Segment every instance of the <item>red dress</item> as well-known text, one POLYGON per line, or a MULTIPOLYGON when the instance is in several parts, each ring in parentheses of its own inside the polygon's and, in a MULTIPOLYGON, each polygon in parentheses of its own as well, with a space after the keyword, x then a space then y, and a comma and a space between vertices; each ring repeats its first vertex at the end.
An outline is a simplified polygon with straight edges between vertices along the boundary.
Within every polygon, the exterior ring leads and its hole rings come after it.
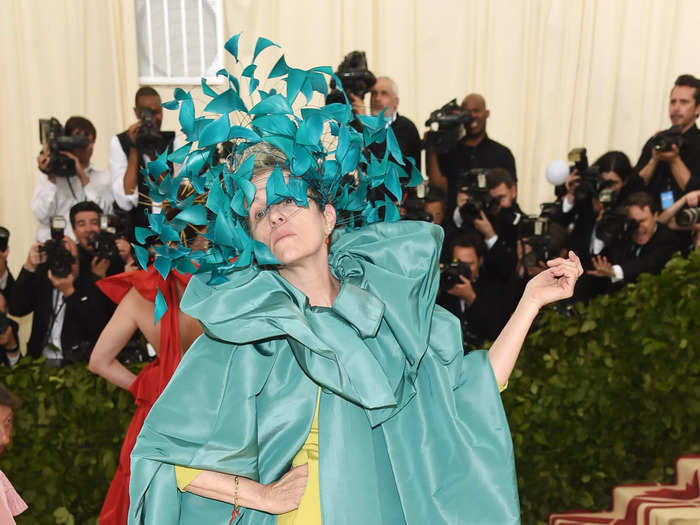
POLYGON ((135 396, 136 409, 127 431, 121 450, 118 467, 109 489, 99 516, 99 525, 126 525, 129 507, 130 455, 143 423, 151 407, 167 384, 180 361, 181 354, 178 317, 179 303, 177 296, 176 283, 186 286, 192 275, 171 271, 165 281, 152 266, 146 271, 137 271, 124 273, 101 279, 97 284, 104 293, 117 304, 133 286, 146 300, 154 302, 159 288, 169 308, 160 320, 160 350, 158 356, 141 370, 128 390, 135 396))

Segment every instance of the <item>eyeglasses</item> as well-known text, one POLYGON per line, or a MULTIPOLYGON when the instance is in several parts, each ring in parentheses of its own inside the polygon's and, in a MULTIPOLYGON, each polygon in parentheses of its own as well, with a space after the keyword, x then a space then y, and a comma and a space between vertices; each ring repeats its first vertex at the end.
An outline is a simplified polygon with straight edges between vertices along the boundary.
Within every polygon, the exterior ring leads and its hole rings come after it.
POLYGON ((303 207, 298 205, 294 199, 290 198, 286 198, 278 203, 269 205, 262 209, 255 212, 252 216, 253 227, 256 228, 270 215, 270 211, 274 210, 277 214, 286 220, 297 213, 300 212, 303 207))

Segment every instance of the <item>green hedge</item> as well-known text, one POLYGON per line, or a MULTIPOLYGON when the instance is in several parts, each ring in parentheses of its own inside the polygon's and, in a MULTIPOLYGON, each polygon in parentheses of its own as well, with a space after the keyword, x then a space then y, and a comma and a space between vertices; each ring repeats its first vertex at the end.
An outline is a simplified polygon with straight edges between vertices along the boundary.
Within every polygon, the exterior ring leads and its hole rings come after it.
POLYGON ((513 435, 524 525, 544 523, 551 512, 585 508, 599 510, 611 508, 611 488, 622 483, 659 481, 673 483, 675 461, 680 455, 700 452, 700 255, 696 252, 687 259, 674 257, 659 276, 642 275, 637 284, 629 285, 615 295, 598 297, 585 307, 577 305, 578 316, 564 317, 550 311, 545 313, 527 341, 503 399, 513 435))
POLYGON ((23 360, 16 368, 0 367, 0 381, 23 400, 23 405, 15 411, 14 436, 12 445, 0 459, 0 466, 28 504, 30 508, 16 519, 19 525, 64 523, 70 525, 94 524, 117 464, 121 443, 134 410, 133 396, 90 373, 84 365, 74 365, 60 369, 50 368, 29 360, 23 360))
MULTIPOLYGON (((610 489, 619 483, 647 481, 672 482, 674 462, 681 454, 700 453, 700 253, 686 259, 674 258, 660 276, 647 276, 613 296, 601 296, 584 308, 579 304, 577 317, 565 317, 548 310, 528 338, 504 399, 514 439, 524 525, 544 523, 549 513, 576 508, 604 509, 610 507, 610 489)), ((24 406, 17 410, 13 445, 0 460, 0 465, 31 507, 19 519, 18 524, 94 523, 116 465, 120 444, 134 408, 132 397, 78 366, 57 370, 25 362, 12 370, 0 366, 0 381, 24 399, 24 406)))

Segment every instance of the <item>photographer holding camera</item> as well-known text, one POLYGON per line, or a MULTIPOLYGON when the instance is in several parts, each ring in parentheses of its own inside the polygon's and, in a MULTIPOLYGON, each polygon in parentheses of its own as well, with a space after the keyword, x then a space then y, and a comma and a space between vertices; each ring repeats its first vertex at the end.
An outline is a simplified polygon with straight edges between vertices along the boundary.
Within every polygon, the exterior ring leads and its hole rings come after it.
POLYGON ((6 301, 10 294, 15 281, 10 271, 7 263, 9 255, 9 238, 10 232, 5 228, 0 226, 0 295, 3 295, 6 301))
POLYGON ((10 303, 10 313, 18 317, 33 313, 31 334, 27 347, 27 354, 34 358, 45 357, 47 366, 58 366, 78 362, 87 362, 93 346, 107 322, 112 311, 109 301, 95 285, 95 275, 80 271, 78 247, 61 229, 54 228, 52 232, 53 237, 45 242, 33 244, 12 291, 10 303))
POLYGON ((477 348, 485 339, 494 340, 507 321, 503 305, 503 296, 504 288, 501 283, 483 271, 482 263, 484 258, 485 246, 477 234, 464 234, 456 236, 451 245, 452 264, 442 265, 440 287, 437 303, 458 317, 462 322, 465 344, 477 348))
POLYGON ((126 224, 125 229, 130 236, 129 240, 133 241, 133 231, 135 226, 148 227, 148 222, 145 211, 157 212, 161 209, 152 203, 149 197, 149 189, 140 170, 164 151, 173 152, 175 137, 175 132, 160 130, 163 116, 160 94, 150 86, 143 86, 136 91, 134 112, 138 120, 125 131, 114 136, 111 141, 109 158, 112 186, 115 202, 115 212, 126 224))
POLYGON ((457 229, 467 232, 476 231, 483 237, 487 250, 485 257, 485 266, 498 278, 503 282, 507 282, 514 272, 517 260, 516 247, 518 236, 518 226, 523 214, 516 201, 517 191, 514 179, 506 169, 495 168, 488 170, 473 170, 458 178, 456 206, 450 219, 457 229))
POLYGON ((600 254, 604 247, 622 234, 627 213, 618 211, 619 206, 632 194, 645 189, 644 183, 633 169, 627 155, 620 151, 609 151, 604 154, 588 168, 585 150, 581 147, 577 151, 582 152, 582 157, 572 170, 563 187, 557 187, 560 197, 550 218, 569 230, 569 247, 577 253, 585 270, 593 269, 592 257, 600 254))
MULTIPOLYGON (((32 210, 39 223, 36 240, 42 243, 50 237, 49 219, 53 216, 60 215, 67 218, 70 208, 78 202, 88 200, 98 203, 104 210, 110 210, 113 202, 110 174, 91 165, 96 135, 96 129, 90 121, 84 117, 72 116, 66 122, 64 130, 55 119, 39 123, 47 122, 51 132, 52 139, 48 140, 46 136, 41 139, 46 143, 37 158, 38 169, 37 180, 31 204, 32 210), (72 149, 58 150, 64 143, 68 144, 72 149)), ((68 227, 66 234, 72 238, 73 231, 68 227)))
POLYGON ((19 339, 18 333, 19 327, 15 321, 7 317, 8 311, 8 306, 4 295, 0 293, 0 365, 14 366, 20 359, 19 339))
POLYGON ((680 247, 678 237, 664 224, 657 222, 658 214, 653 197, 646 192, 638 192, 631 195, 625 203, 628 226, 626 235, 607 246, 600 254, 592 258, 593 269, 585 272, 589 275, 600 278, 606 281, 605 291, 615 290, 623 283, 635 281, 641 273, 659 273, 671 257, 680 247))
POLYGON ((443 188, 448 194, 448 208, 450 212, 455 208, 458 179, 461 174, 471 169, 490 168, 502 168, 508 171, 517 185, 517 179, 515 161, 511 151, 505 146, 489 138, 486 132, 486 122, 490 114, 483 96, 476 94, 470 94, 462 101, 461 110, 469 113, 468 123, 455 130, 460 136, 455 144, 443 153, 427 146, 427 166, 430 183, 443 188))
MULTIPOLYGON (((384 109, 384 117, 389 121, 403 155, 413 159, 417 168, 420 169, 422 142, 416 126, 410 119, 398 113, 399 98, 398 93, 398 87, 395 81, 387 76, 376 77, 376 81, 370 89, 370 111, 373 116, 378 116, 384 109)), ((348 97, 356 114, 366 114, 366 111, 363 98, 352 91, 348 91, 348 97)), ((379 159, 383 158, 386 144, 383 142, 370 145, 369 150, 379 159)))
POLYGON ((101 229, 100 220, 102 216, 102 209, 95 203, 87 201, 76 204, 70 209, 70 221, 74 231, 77 243, 80 268, 80 273, 91 274, 95 281, 101 278, 123 272, 126 264, 129 260, 131 255, 131 247, 129 242, 101 229))
POLYGON ((700 188, 700 132, 695 123, 700 113, 700 80, 691 75, 685 74, 677 78, 671 91, 669 103, 669 115, 672 127, 655 135, 646 142, 636 167, 647 188, 656 200, 656 206, 665 210, 685 192, 700 188))

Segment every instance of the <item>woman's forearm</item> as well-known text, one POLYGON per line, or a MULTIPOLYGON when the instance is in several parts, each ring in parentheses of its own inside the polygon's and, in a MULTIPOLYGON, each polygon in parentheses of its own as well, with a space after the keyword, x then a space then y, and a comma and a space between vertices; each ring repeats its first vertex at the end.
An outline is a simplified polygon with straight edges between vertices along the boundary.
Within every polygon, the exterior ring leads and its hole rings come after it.
POLYGON ((188 492, 204 497, 214 499, 232 504, 236 503, 240 506, 247 508, 266 511, 264 501, 265 485, 244 477, 238 476, 238 490, 236 498, 235 476, 233 475, 210 471, 201 471, 184 489, 188 492))
POLYGON ((136 378, 136 375, 129 370, 117 360, 113 359, 111 362, 104 364, 96 364, 91 361, 89 364, 89 370, 93 373, 99 375, 108 381, 123 389, 128 390, 133 382, 136 378))
POLYGON ((539 310, 538 306, 530 299, 523 297, 500 334, 489 349, 489 359, 499 385, 505 385, 512 371, 526 336, 539 310))

